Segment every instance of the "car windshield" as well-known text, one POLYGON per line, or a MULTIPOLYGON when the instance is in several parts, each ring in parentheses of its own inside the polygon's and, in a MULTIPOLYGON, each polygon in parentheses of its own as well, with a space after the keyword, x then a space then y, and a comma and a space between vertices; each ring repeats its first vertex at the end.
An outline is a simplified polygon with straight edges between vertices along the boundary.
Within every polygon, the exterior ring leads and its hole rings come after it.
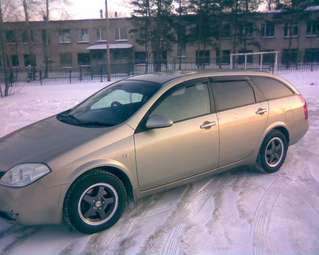
POLYGON ((75 125, 82 126, 101 127, 118 125, 129 118, 144 105, 147 100, 160 88, 160 84, 143 81, 124 80, 124 81, 117 82, 103 89, 86 100, 71 110, 61 113, 57 117, 60 121, 75 125))

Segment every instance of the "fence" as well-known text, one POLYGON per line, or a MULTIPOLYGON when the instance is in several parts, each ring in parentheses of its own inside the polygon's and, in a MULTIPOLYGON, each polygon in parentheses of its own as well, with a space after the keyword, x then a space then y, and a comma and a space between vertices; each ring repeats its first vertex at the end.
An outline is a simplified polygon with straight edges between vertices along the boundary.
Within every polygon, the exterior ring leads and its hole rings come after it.
MULTIPOLYGON (((68 67, 49 70, 47 78, 45 77, 44 70, 39 68, 34 68, 31 70, 11 69, 10 74, 6 76, 10 80, 10 84, 18 81, 27 82, 36 81, 43 86, 47 81, 54 80, 64 80, 69 83, 93 80, 102 82, 106 80, 107 76, 107 72, 106 65, 97 65, 93 66, 80 66, 73 68, 68 67)), ((199 71, 210 70, 214 71, 227 70, 231 69, 230 64, 224 63, 216 64, 216 62, 207 63, 185 62, 180 63, 167 63, 157 64, 151 63, 147 65, 145 64, 132 64, 128 63, 122 64, 115 64, 111 65, 112 74, 112 78, 122 78, 134 75, 149 73, 151 73, 159 70, 163 72, 188 71, 199 71)), ((313 63, 309 64, 297 63, 299 64, 283 65, 279 65, 278 70, 294 71, 299 70, 304 71, 308 70, 310 71, 319 70, 319 63, 313 63)), ((261 70, 258 64, 251 63, 246 66, 247 70, 273 72, 274 68, 272 64, 264 65, 261 70)), ((236 70, 243 70, 245 67, 242 63, 236 63, 232 68, 236 70)), ((0 79, 3 80, 3 74, 0 73, 0 79)))

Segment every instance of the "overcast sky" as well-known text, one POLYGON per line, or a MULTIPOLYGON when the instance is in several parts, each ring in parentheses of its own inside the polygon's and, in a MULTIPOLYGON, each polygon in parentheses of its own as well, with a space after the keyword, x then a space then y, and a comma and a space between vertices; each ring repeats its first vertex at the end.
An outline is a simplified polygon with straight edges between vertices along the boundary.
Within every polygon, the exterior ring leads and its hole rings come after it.
MULTIPOLYGON (((65 6, 69 15, 71 19, 81 19, 100 18, 100 8, 104 11, 105 5, 105 0, 67 0, 72 4, 68 6, 65 6)), ((108 0, 109 12, 109 17, 114 17, 116 11, 118 14, 118 16, 130 16, 132 10, 130 4, 131 0, 108 0)), ((259 9, 262 10, 266 7, 262 4, 259 9)))
MULTIPOLYGON (((66 8, 68 8, 68 12, 73 19, 100 18, 99 11, 101 9, 105 10, 104 9, 105 4, 105 0, 69 0, 70 3, 71 1, 71 5, 66 8)), ((109 12, 110 17, 115 15, 113 14, 117 11, 120 16, 129 16, 130 14, 130 9, 129 11, 130 5, 129 6, 130 0, 108 0, 109 12)))

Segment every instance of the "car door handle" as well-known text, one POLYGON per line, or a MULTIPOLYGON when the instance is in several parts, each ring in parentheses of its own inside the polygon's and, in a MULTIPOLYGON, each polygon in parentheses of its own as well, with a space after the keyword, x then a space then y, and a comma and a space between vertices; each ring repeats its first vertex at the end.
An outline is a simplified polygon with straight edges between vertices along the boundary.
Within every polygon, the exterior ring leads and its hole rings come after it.
POLYGON ((210 121, 206 121, 199 127, 202 129, 207 129, 211 128, 211 127, 216 125, 216 122, 215 121, 209 122, 210 121))
POLYGON ((258 111, 257 109, 256 114, 262 115, 266 113, 267 111, 267 109, 265 108, 258 108, 258 111))

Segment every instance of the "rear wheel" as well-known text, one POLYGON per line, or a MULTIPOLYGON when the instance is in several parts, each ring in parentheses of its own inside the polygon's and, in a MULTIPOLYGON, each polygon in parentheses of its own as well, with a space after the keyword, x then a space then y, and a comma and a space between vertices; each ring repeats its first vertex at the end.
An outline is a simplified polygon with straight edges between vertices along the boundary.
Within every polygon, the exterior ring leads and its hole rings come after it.
POLYGON ((277 130, 273 130, 266 136, 261 146, 257 160, 257 167, 262 171, 268 173, 272 173, 276 172, 280 169, 283 164, 285 160, 288 148, 288 142, 284 134, 277 130))
POLYGON ((64 208, 64 216, 67 222, 78 231, 83 233, 90 234, 104 230, 112 226, 118 221, 125 209, 127 198, 126 190, 123 184, 119 178, 112 174, 101 170, 97 170, 88 173, 80 177, 71 187, 66 198, 64 208))

